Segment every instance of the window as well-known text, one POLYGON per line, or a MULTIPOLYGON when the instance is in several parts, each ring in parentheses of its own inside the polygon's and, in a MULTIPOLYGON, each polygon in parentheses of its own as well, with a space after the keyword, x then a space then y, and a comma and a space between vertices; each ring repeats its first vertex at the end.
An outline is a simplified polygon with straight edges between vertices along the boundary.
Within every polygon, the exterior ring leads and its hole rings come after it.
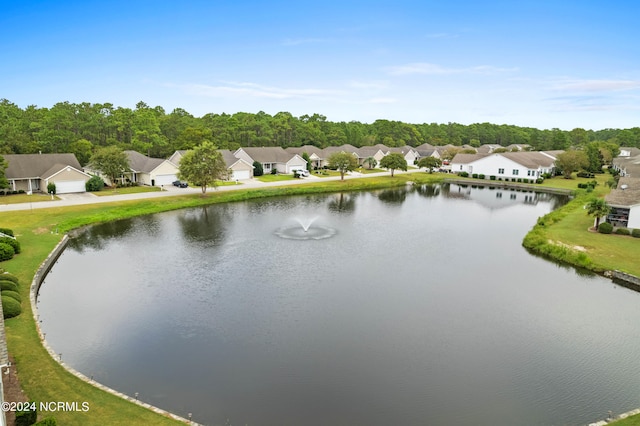
POLYGON ((504 174, 504 168, 499 168, 498 170, 498 174, 504 174))
POLYGON ((519 174, 519 170, 517 169, 513 169, 512 173, 515 177, 516 176, 519 174))
POLYGON ((527 172, 527 176, 534 176, 535 174, 535 172, 531 170, 528 170, 527 172))

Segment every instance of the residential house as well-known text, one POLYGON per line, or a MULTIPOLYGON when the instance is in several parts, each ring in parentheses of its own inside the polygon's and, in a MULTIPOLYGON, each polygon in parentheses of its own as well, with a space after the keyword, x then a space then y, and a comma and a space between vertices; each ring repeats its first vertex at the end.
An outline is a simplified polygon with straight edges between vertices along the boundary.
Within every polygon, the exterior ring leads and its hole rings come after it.
POLYGON ((375 164, 372 165, 372 169, 378 167, 381 159, 388 154, 388 148, 383 145, 379 144, 375 146, 363 146, 356 149, 356 154, 358 158, 358 165, 366 167, 370 167, 370 165, 366 163, 366 160, 371 157, 375 160, 375 164))
POLYGON ((307 169, 307 162, 300 155, 287 152, 281 147, 249 147, 245 148, 240 148, 232 154, 237 158, 239 158, 253 165, 254 161, 261 163, 264 174, 268 174, 275 170, 279 173, 286 174, 292 173, 296 170, 307 169))
POLYGON ((236 180, 234 181, 247 180, 253 178, 253 172, 254 168, 253 164, 241 158, 236 157, 230 150, 223 149, 219 151, 227 167, 229 175, 229 180, 236 180))
POLYGON ((398 153, 402 154, 408 165, 411 166, 415 164, 420 157, 418 152, 414 148, 410 146, 405 146, 403 147, 396 147, 388 148, 387 154, 392 152, 394 153, 398 153))
POLYGON ((606 221, 617 227, 633 228, 640 229, 640 177, 620 177, 617 188, 613 190, 605 197, 605 201, 612 207, 611 211, 607 217, 606 221))
POLYGON ((7 154, 3 156, 7 163, 5 175, 9 182, 9 189, 16 191, 22 190, 28 193, 39 192, 47 192, 47 188, 50 183, 55 183, 57 194, 86 192, 85 184, 92 177, 83 171, 75 155, 70 153, 60 154, 7 154))
MULTIPOLYGON (((229 175, 228 174, 230 180, 245 180, 253 178, 253 173, 254 167, 252 163, 249 163, 245 160, 235 157, 233 153, 229 150, 222 149, 218 150, 226 164, 229 175)), ((181 159, 188 150, 179 150, 170 156, 169 161, 171 161, 179 166, 181 159)))
POLYGON ((305 152, 308 155, 313 169, 319 169, 325 166, 327 162, 325 156, 324 152, 322 149, 312 145, 306 145, 299 147, 291 147, 285 148, 285 151, 290 152, 288 153, 296 154, 302 157, 305 152))
POLYGON ((149 186, 154 186, 159 187, 169 185, 178 179, 178 166, 169 160, 149 157, 136 151, 125 151, 129 162, 130 169, 129 178, 131 182, 149 186))
POLYGON ((488 154, 458 154, 451 160, 451 172, 456 173, 465 172, 469 174, 485 175, 485 179, 494 176, 500 180, 512 180, 520 178, 524 180, 534 180, 546 173, 552 173, 555 161, 555 157, 549 154, 542 152, 504 152, 506 153, 488 154))
POLYGON ((625 176, 640 177, 640 149, 636 148, 624 148, 620 147, 620 154, 612 160, 612 167, 620 173, 620 176, 625 176))

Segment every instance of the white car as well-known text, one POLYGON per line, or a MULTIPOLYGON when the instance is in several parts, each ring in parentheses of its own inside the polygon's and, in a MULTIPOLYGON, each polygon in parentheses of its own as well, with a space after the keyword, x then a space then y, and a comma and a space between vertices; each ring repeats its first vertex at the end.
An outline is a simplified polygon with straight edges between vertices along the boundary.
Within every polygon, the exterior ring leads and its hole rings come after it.
POLYGON ((299 169, 301 170, 296 170, 295 173, 302 177, 309 177, 310 175, 308 170, 304 169, 299 169))

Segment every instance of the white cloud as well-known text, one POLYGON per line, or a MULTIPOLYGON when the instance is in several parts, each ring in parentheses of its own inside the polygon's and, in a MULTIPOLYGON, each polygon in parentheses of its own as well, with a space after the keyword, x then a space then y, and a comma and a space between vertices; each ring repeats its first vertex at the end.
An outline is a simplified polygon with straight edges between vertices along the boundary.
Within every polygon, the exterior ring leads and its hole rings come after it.
POLYGON ((447 68, 440 65, 428 63, 411 63, 405 65, 390 67, 388 69, 389 74, 394 75, 409 75, 413 74, 426 75, 440 75, 463 74, 492 74, 510 72, 514 72, 518 70, 518 68, 503 68, 485 65, 463 68, 447 68))
POLYGON ((584 92, 601 92, 624 91, 640 89, 640 80, 569 80, 557 84, 554 88, 554 90, 584 92))
POLYGON ((201 84, 165 84, 169 87, 177 87, 191 94, 196 95, 212 97, 244 96, 246 97, 275 99, 314 98, 340 95, 341 91, 321 89, 296 89, 266 86, 248 82, 223 82, 223 85, 214 86, 201 84))

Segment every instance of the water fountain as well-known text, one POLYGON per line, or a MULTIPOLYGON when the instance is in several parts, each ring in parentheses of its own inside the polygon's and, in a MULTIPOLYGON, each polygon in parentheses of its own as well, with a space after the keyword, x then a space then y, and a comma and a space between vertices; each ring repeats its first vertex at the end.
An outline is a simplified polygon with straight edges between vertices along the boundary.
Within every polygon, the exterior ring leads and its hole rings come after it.
POLYGON ((303 218, 297 217, 292 219, 295 225, 283 227, 276 230, 275 234, 282 238, 300 240, 318 240, 332 237, 338 232, 333 228, 316 223, 317 217, 303 218))

